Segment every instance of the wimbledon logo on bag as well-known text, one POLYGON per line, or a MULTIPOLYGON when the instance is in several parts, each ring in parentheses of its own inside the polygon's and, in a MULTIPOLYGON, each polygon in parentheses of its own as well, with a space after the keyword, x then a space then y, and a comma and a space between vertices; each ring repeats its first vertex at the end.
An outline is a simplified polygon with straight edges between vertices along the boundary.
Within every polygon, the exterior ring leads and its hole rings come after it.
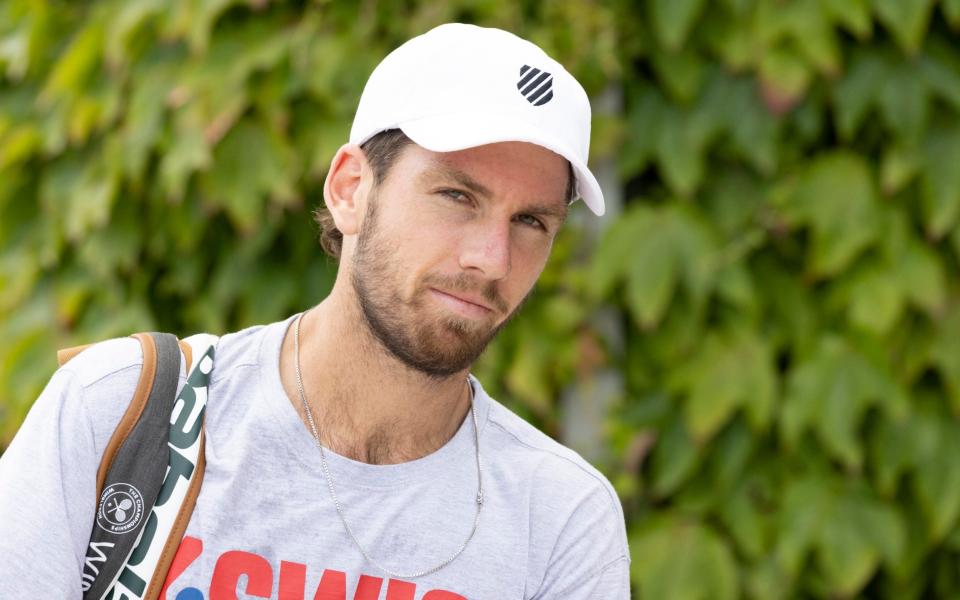
POLYGON ((110 533, 120 534, 128 532, 136 528, 142 519, 144 506, 142 494, 132 485, 120 482, 112 485, 105 489, 102 494, 97 515, 97 525, 110 533))

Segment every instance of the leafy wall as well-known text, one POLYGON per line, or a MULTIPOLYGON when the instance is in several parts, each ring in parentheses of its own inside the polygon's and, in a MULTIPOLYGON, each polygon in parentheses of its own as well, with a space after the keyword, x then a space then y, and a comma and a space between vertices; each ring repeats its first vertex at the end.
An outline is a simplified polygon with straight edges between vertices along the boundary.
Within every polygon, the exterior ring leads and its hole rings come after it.
POLYGON ((213 0, 120 0, 89 3, 9 0, 0 5, 0 390, 0 447, 8 441, 51 372, 56 348, 149 329, 220 332, 279 319, 324 297, 336 268, 319 250, 308 211, 320 201, 324 170, 346 135, 365 77, 390 48, 442 21, 459 20, 508 28, 539 43, 574 72, 592 95, 621 95, 623 109, 597 113, 592 159, 617 163, 627 202, 595 247, 585 244, 575 221, 559 238, 536 297, 487 353, 477 371, 492 392, 549 432, 559 432, 559 392, 599 369, 614 368, 624 376, 624 396, 610 420, 607 471, 623 498, 630 528, 635 594, 646 599, 953 597, 960 594, 960 25, 960 0, 648 0, 644 2, 286 2, 213 0), (624 343, 614 343, 595 316, 612 310, 621 320, 624 343))

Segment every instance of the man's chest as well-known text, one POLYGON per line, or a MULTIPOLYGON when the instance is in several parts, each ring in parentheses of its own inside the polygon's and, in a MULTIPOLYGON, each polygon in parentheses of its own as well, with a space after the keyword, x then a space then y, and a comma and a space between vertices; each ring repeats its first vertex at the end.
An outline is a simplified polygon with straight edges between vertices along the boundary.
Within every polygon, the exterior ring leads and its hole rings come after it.
POLYGON ((275 468, 265 470, 251 465, 231 473, 219 471, 215 463, 209 466, 197 504, 168 575, 166 598, 181 600, 233 598, 261 598, 333 600, 438 600, 523 598, 526 558, 523 529, 513 515, 507 519, 496 496, 487 500, 474 534, 470 536, 476 512, 469 486, 459 495, 455 485, 426 486, 412 482, 409 486, 386 488, 341 485, 339 491, 344 517, 365 551, 382 565, 397 573, 414 573, 437 566, 451 557, 471 537, 461 555, 438 572, 419 578, 391 576, 366 559, 348 533, 321 478, 278 476, 275 468))

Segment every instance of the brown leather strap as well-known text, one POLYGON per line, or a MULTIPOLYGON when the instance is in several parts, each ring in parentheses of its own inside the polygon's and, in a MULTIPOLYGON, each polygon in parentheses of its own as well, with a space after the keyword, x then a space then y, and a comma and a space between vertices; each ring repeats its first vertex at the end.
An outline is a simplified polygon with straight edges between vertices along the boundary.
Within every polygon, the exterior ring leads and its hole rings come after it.
POLYGON ((99 502, 107 472, 118 450, 138 421, 143 411, 150 393, 156 373, 156 347, 153 338, 147 333, 138 333, 131 336, 139 340, 143 350, 143 366, 135 393, 133 398, 110 439, 103 454, 97 473, 96 501, 99 502))
POLYGON ((180 339, 179 344, 185 358, 185 372, 188 376, 191 370, 192 360, 192 349, 190 345, 180 339))
POLYGON ((199 454, 194 473, 185 497, 169 535, 165 543, 155 571, 144 596, 144 600, 157 600, 166 580, 170 567, 182 540, 191 517, 201 488, 205 469, 205 430, 201 428, 199 454))
POLYGON ((84 345, 76 346, 62 349, 57 352, 57 356, 58 366, 62 366, 65 364, 75 356, 94 344, 86 344, 84 345))

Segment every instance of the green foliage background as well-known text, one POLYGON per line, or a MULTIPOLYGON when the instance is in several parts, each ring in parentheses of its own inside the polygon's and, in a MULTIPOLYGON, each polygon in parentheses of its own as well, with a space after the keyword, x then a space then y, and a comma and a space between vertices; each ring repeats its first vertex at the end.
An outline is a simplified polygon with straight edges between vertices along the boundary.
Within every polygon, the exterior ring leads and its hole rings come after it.
POLYGON ((329 160, 346 136, 365 78, 382 57, 403 40, 447 20, 503 27, 538 42, 576 75, 592 95, 620 95, 623 107, 596 114, 592 160, 616 162, 626 195, 625 209, 594 246, 574 222, 562 235, 533 300, 488 352, 477 371, 492 392, 550 433, 559 432, 559 392, 600 369, 617 369, 625 380, 623 399, 610 419, 608 472, 624 500, 631 540, 635 595, 653 599, 958 597, 960 584, 960 0, 650 0, 633 2, 391 1, 286 3, 263 0, 103 0, 92 2, 5 0, 0 6, 0 447, 7 443, 53 369, 56 348, 149 329, 222 332, 278 319, 322 299, 336 269, 321 253, 310 218, 329 160), (624 341, 616 344, 595 316, 612 310, 620 319, 624 341))

